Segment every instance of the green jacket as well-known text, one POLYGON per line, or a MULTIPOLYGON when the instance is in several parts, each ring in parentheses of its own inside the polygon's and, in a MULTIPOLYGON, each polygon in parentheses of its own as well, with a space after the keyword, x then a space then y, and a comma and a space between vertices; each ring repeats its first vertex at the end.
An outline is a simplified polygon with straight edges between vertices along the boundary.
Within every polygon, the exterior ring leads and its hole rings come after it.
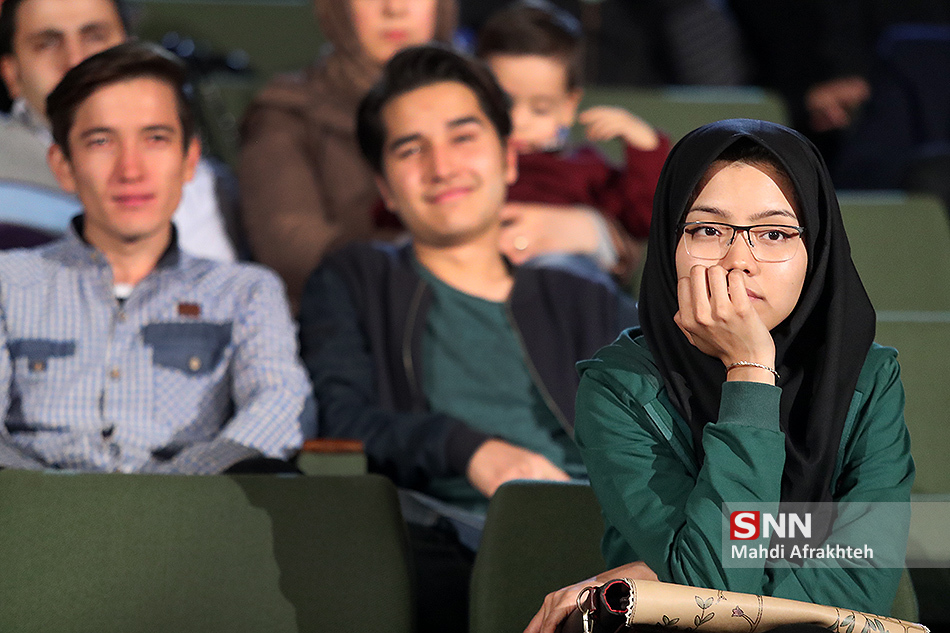
MULTIPOLYGON (((743 381, 723 383, 719 421, 705 427, 702 440, 706 457, 702 468, 697 464, 688 427, 669 400, 661 377, 643 337, 634 339, 630 329, 590 360, 578 364, 582 377, 577 397, 575 436, 604 513, 606 529, 602 547, 609 568, 637 560, 645 561, 663 582, 775 596, 884 614, 889 613, 902 569, 836 569, 793 566, 784 561, 747 568, 724 567, 722 560, 723 534, 722 502, 763 503, 779 501, 785 454, 785 438, 779 427, 780 387, 743 381)), ((909 436, 903 418, 904 398, 895 350, 873 344, 860 375, 844 429, 835 474, 834 501, 909 502, 914 473, 909 436)), ((906 546, 908 521, 899 521, 894 537, 906 546)))

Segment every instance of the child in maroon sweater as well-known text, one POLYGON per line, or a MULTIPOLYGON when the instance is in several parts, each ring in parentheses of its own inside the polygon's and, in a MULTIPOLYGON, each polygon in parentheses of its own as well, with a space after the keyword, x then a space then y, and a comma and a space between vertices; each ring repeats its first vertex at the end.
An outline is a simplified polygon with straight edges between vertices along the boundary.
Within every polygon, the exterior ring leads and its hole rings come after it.
POLYGON ((624 143, 626 164, 621 168, 610 164, 594 146, 565 147, 566 133, 574 123, 581 94, 581 33, 574 17, 548 3, 534 0, 516 3, 492 16, 480 31, 477 54, 487 63, 512 99, 513 130, 511 140, 519 154, 517 182, 509 188, 502 247, 508 257, 517 263, 555 253, 579 253, 593 257, 600 266, 625 278, 637 264, 638 242, 648 235, 655 187, 669 148, 669 140, 639 118, 618 107, 593 107, 581 113, 579 119, 590 141, 603 141, 618 138, 624 143))

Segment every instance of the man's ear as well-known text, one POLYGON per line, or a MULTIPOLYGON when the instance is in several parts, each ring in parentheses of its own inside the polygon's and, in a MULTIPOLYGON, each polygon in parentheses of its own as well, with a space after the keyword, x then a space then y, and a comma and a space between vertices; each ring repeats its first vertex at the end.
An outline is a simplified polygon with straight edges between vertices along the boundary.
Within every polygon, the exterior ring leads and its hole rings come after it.
POLYGON ((0 56, 0 76, 6 86, 8 92, 13 99, 17 99, 22 95, 19 64, 12 54, 0 56))
POLYGON ((396 205, 394 196, 392 195, 392 191, 387 182, 384 175, 377 173, 373 176, 385 206, 390 212, 399 215, 399 210, 396 205))
POLYGON ((52 172, 62 189, 68 193, 75 194, 77 189, 76 182, 71 161, 65 154, 59 145, 55 144, 50 146, 47 155, 47 161, 52 172))
POLYGON ((189 182, 193 179, 196 169, 201 157, 201 144, 197 134, 191 138, 185 151, 185 182, 189 182))

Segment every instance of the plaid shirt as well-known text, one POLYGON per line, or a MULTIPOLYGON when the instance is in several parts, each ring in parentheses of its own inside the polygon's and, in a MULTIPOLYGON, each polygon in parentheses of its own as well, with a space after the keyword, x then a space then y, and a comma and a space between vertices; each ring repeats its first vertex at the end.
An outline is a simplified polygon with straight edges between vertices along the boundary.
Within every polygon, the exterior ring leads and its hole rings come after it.
POLYGON ((242 459, 261 455, 285 460, 301 447, 303 429, 315 433, 315 415, 310 384, 297 357, 296 336, 281 283, 274 274, 258 266, 214 262, 186 255, 174 243, 151 272, 121 304, 114 295, 112 271, 102 254, 80 239, 81 216, 65 238, 43 248, 0 253, 0 409, 6 412, 4 425, 0 425, 0 467, 71 469, 89 471, 218 473, 242 459))

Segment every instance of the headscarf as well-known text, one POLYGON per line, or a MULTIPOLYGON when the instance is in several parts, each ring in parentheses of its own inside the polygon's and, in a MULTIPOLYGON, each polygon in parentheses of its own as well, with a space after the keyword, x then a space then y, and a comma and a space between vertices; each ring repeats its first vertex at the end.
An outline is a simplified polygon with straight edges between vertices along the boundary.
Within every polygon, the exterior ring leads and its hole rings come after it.
MULTIPOLYGON (((352 0, 315 0, 315 7, 318 23, 323 33, 332 46, 332 50, 323 60, 325 70, 330 81, 334 84, 335 92, 341 100, 352 105, 353 111, 363 96, 372 86, 382 73, 382 65, 367 56, 361 48, 351 16, 350 4, 352 0)), ((436 26, 433 40, 450 44, 457 22, 457 0, 437 0, 436 26)))
POLYGON ((776 349, 777 386, 781 387, 780 428, 785 434, 786 453, 781 500, 785 502, 831 501, 836 459, 852 397, 875 332, 875 314, 852 261, 836 195, 826 165, 814 145, 797 132, 776 124, 739 118, 710 124, 691 132, 673 148, 662 171, 656 192, 639 308, 644 335, 662 375, 672 403, 690 426, 698 459, 704 459, 701 442, 704 425, 717 421, 722 387, 727 374, 721 361, 705 354, 689 343, 672 319, 678 309, 675 253, 679 238, 678 228, 693 192, 712 162, 738 139, 747 138, 770 151, 788 175, 796 193, 808 259, 806 275, 800 299, 789 317, 771 331, 776 349))

